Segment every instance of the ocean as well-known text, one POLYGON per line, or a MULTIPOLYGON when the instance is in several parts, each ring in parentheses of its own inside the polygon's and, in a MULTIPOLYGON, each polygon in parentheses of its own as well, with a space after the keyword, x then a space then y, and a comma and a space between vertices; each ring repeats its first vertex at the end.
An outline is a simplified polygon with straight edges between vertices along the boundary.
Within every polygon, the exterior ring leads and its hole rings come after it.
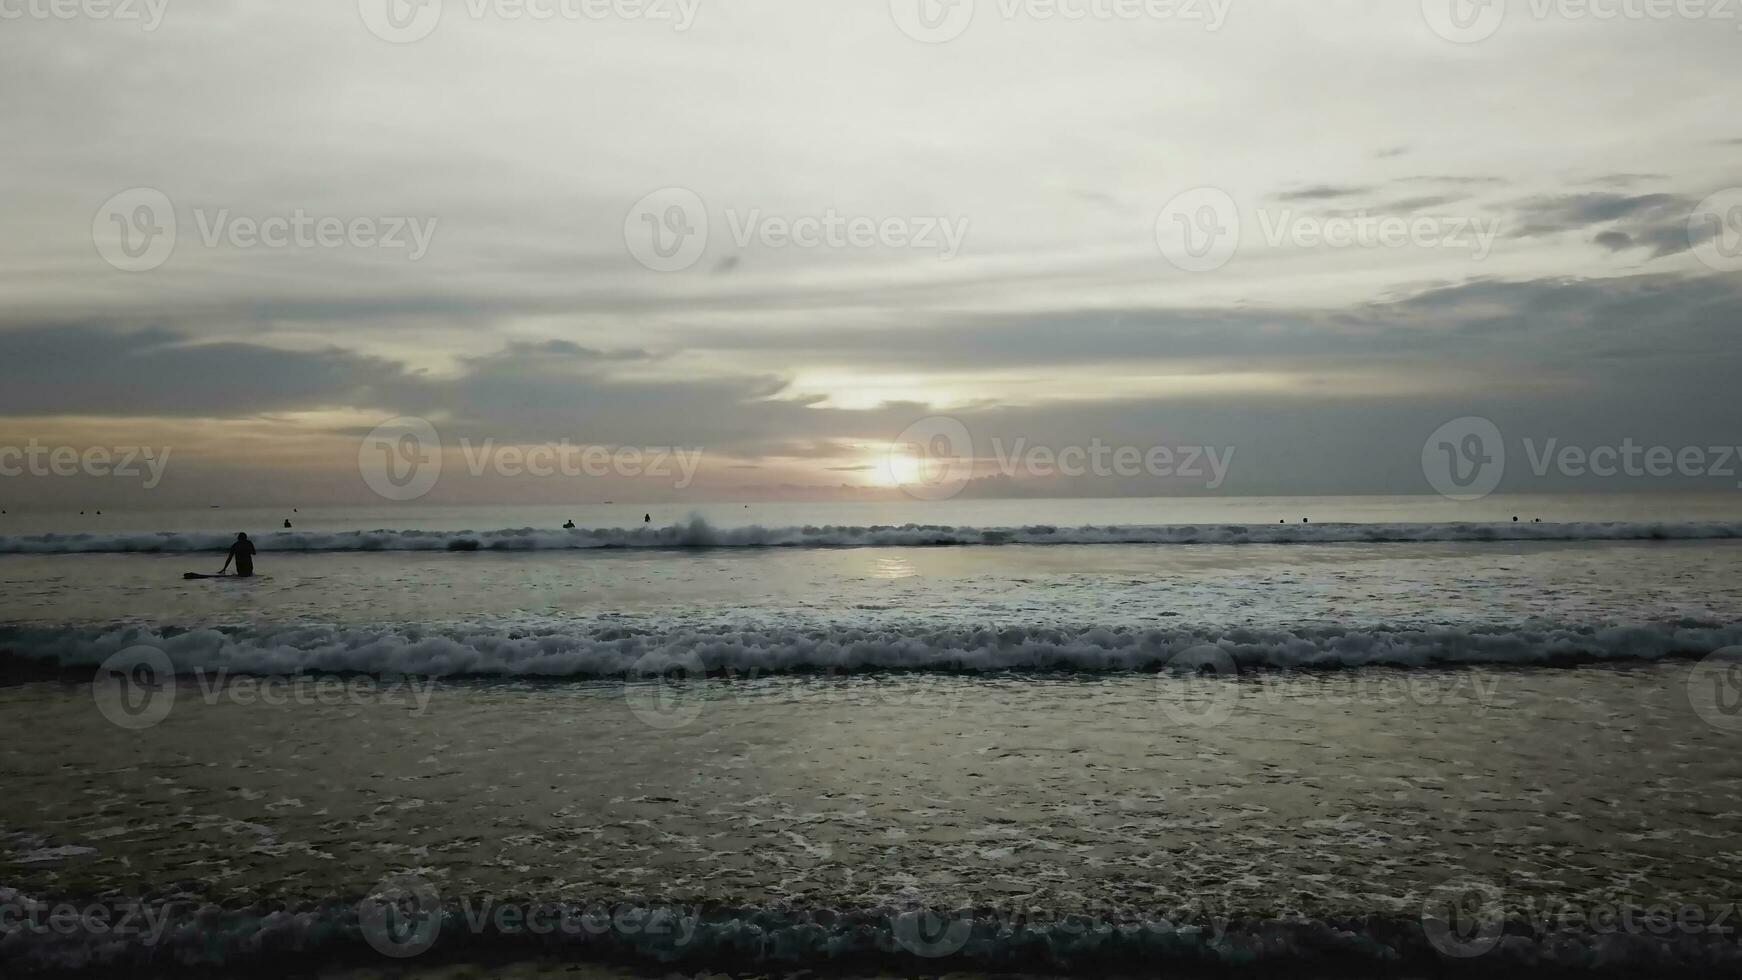
POLYGON ((1742 498, 1609 495, 1580 497, 1041 500, 674 506, 296 508, 0 515, 0 775, 0 907, 0 969, 105 968, 130 976, 288 968, 315 975, 543 975, 548 972, 964 973, 1341 975, 1378 972, 1735 974, 1742 843, 1742 498), (184 572, 214 573, 236 531, 257 541, 256 578, 183 581, 184 572))

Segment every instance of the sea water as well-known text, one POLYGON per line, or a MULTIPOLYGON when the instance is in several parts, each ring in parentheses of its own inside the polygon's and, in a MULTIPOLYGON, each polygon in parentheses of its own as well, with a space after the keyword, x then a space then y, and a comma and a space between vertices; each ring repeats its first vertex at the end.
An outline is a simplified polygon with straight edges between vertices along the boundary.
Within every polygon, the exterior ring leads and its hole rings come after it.
POLYGON ((0 899, 137 905, 157 915, 156 935, 11 927, 0 953, 22 966, 106 964, 145 971, 294 961, 322 968, 399 962, 605 960, 706 969, 1102 970, 1256 964, 1286 972, 1336 967, 1728 969, 1737 963, 1732 904, 1742 872, 1742 768, 1733 654, 1742 643, 1742 515, 1723 498, 1490 499, 1474 512, 1399 500, 950 502, 946 507, 742 505, 642 513, 414 508, 345 513, 251 514, 8 515, 0 534, 5 740, 0 746, 0 899), (182 571, 214 571, 234 529, 259 543, 256 579, 182 582, 182 571), (524 914, 540 907, 572 929, 528 930, 524 914), (133 689, 142 650, 168 668, 133 689), (382 931, 384 906, 415 927, 382 931))

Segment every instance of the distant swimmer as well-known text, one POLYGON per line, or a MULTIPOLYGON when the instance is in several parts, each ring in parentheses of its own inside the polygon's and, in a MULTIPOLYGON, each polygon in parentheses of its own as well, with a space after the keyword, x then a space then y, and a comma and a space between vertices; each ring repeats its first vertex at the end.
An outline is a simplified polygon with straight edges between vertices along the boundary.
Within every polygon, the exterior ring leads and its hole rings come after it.
POLYGON ((651 514, 644 514, 644 524, 651 524, 651 514))
POLYGON ((564 524, 562 528, 572 530, 577 528, 577 525, 571 519, 564 524))
POLYGON ((1303 518, 1302 521, 1303 524, 1310 524, 1310 519, 1306 518, 1303 518))
POLYGON ((236 567, 236 575, 240 577, 251 577, 253 573, 253 558, 256 553, 256 549, 245 533, 239 533, 236 541, 230 548, 223 567, 218 574, 223 574, 234 560, 236 567))
POLYGON ((288 529, 292 528, 292 522, 288 519, 283 520, 283 527, 288 529))

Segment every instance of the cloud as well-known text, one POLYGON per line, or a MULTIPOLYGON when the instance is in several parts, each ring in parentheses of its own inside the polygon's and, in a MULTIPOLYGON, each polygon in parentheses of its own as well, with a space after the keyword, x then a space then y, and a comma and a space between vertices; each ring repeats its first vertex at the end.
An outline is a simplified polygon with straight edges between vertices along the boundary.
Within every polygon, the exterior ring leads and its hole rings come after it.
POLYGON ((1276 194, 1276 199, 1288 202, 1316 201, 1337 199, 1355 196, 1369 192, 1371 188, 1355 186, 1315 185, 1300 189, 1276 194))
POLYGON ((311 350, 288 350, 235 342, 202 343, 183 333, 161 327, 130 331, 110 330, 91 324, 59 324, 0 331, 0 416, 86 415, 237 417, 323 405, 367 402, 392 389, 416 383, 403 364, 334 347, 311 350))
POLYGON ((99 440, 121 420, 248 434, 233 450, 267 472, 279 431, 348 440, 374 415, 424 414, 466 437, 705 445, 736 466, 769 466, 768 484, 827 477, 927 412, 959 412, 982 433, 1238 442, 1244 486, 1420 488, 1404 463, 1413 428, 1447 412, 1489 412, 1571 433, 1735 421, 1718 393, 1732 388, 1737 291, 1686 255, 1688 205, 1735 176, 1728 104, 1686 93, 1724 91, 1734 73, 1734 39, 1689 20, 1642 32, 1543 24, 1493 45, 1444 45, 1410 4, 1269 5, 1212 33, 1188 23, 983 23, 947 50, 903 37, 882 5, 722 5, 682 34, 650 22, 449 16, 420 44, 387 45, 347 5, 255 2, 175 12, 149 37, 96 19, 18 21, 0 33, 0 85, 30 94, 5 109, 8 158, 0 173, 0 423, 28 433, 79 415, 99 440), (1157 250, 1155 215, 1182 190, 1208 185, 1276 207, 1408 215, 1491 213, 1521 232, 1481 261, 1452 249, 1250 248, 1216 274, 1184 274, 1157 250), (424 215, 441 221, 423 261, 367 248, 250 250, 201 241, 199 216, 269 217, 299 210, 343 218, 424 215), (880 219, 940 216, 972 223, 963 254, 737 244, 727 212, 793 219, 829 211, 880 219), (183 231, 172 260, 147 274, 119 273, 93 249, 93 215, 114 193, 159 188, 176 204, 183 231), (634 260, 625 225, 636 202, 664 186, 693 189, 713 218, 707 249, 688 272, 659 275, 634 260), (1630 71, 1582 71, 1578 98, 1501 98, 1500 92, 1562 93, 1569 65, 1630 65, 1630 71), (1658 275, 1593 280, 1643 258, 1658 275), (657 81, 577 99, 632 75, 657 81), (92 132, 125 152, 88 153, 92 132))
POLYGON ((1527 200, 1516 207, 1519 225, 1512 235, 1517 238, 1547 236, 1608 226, 1592 240, 1612 251, 1643 249, 1648 251, 1650 260, 1688 251, 1698 242, 1690 235, 1689 220, 1698 200, 1678 195, 1663 193, 1628 195, 1609 193, 1588 193, 1527 200))

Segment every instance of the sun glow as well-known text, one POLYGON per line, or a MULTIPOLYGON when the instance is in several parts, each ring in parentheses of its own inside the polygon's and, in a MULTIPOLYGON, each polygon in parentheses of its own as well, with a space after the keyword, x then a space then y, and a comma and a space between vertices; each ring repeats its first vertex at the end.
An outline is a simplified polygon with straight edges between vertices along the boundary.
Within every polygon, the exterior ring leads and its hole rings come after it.
POLYGON ((897 487, 915 484, 922 480, 922 464, 918 457, 898 446, 892 445, 875 463, 874 471, 883 485, 897 487))

